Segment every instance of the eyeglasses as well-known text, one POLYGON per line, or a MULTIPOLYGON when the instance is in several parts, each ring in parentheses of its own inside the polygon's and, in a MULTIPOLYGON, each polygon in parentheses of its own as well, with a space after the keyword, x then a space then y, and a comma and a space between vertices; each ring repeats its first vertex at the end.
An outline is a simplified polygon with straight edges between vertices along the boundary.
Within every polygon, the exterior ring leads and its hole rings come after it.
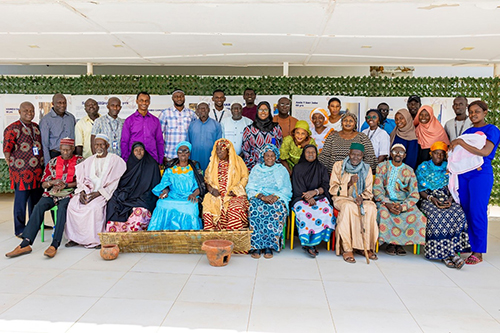
POLYGON ((405 153, 405 151, 399 151, 393 150, 390 152, 394 155, 396 155, 403 156, 405 153))
POLYGON ((264 113, 265 112, 269 112, 269 110, 267 109, 258 109, 258 112, 264 113))
POLYGON ((378 119, 378 116, 366 116, 366 118, 365 116, 366 120, 371 120, 371 119, 375 120, 378 119))
POLYGON ((177 154, 184 154, 189 153, 189 149, 179 149, 177 152, 177 154))
POLYGON ((283 107, 284 106, 290 106, 290 103, 280 103, 279 105, 283 107))

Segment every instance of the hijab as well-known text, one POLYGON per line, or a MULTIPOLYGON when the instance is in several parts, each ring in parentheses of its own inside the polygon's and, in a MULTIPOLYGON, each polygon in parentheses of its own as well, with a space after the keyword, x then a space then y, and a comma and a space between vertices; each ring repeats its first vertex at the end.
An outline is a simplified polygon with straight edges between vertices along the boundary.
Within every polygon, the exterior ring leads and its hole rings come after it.
POLYGON ((434 115, 434 111, 432 107, 428 105, 423 105, 419 110, 413 122, 416 128, 415 130, 416 136, 420 145, 422 149, 429 149, 433 143, 437 141, 441 141, 448 145, 450 144, 448 137, 443 127, 434 115), (424 110, 427 111, 430 116, 430 120, 425 124, 419 122, 419 116, 424 110))
POLYGON ((328 172, 325 166, 319 162, 317 147, 310 144, 304 147, 299 162, 295 166, 292 173, 292 187, 293 191, 292 200, 290 207, 291 207, 297 202, 301 200, 304 192, 319 188, 323 188, 324 193, 314 197, 316 201, 326 197, 331 205, 331 200, 329 192, 329 181, 328 172), (310 163, 305 157, 305 153, 308 148, 313 148, 316 152, 316 159, 310 163))
POLYGON ((159 166, 157 162, 147 151, 143 143, 139 142, 135 142, 132 146, 130 156, 126 163, 127 168, 120 180, 117 188, 113 194, 112 198, 108 201, 107 208, 106 221, 126 222, 132 212, 134 207, 140 207, 145 208, 152 212, 156 205, 157 197, 150 191, 161 181, 159 166), (145 150, 143 158, 139 160, 133 152, 136 147, 141 147, 145 150))
POLYGON ((258 104, 257 109, 257 114, 253 123, 253 126, 263 132, 268 132, 272 131, 275 126, 278 126, 278 123, 274 122, 273 121, 272 110, 269 103, 265 101, 263 101, 258 104), (267 118, 263 120, 259 118, 258 111, 258 110, 263 105, 267 106, 269 111, 268 116, 267 118))
POLYGON ((398 113, 400 114, 404 117, 406 121, 406 125, 405 127, 401 129, 397 126, 395 128, 391 134, 390 133, 391 145, 392 145, 396 136, 400 137, 402 139, 409 141, 417 140, 417 137, 415 133, 415 127, 411 115, 407 109, 401 109, 396 112, 396 116, 398 113))

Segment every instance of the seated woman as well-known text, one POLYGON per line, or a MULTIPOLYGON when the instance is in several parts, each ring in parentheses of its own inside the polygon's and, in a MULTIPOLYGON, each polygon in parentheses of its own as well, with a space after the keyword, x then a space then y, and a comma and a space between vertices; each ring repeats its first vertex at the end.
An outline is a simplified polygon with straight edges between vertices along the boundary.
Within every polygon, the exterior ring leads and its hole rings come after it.
POLYGON ((279 251, 282 243, 282 231, 288 215, 288 206, 292 193, 290 177, 286 169, 281 164, 277 164, 276 160, 280 158, 279 150, 273 144, 267 144, 262 147, 258 164, 251 171, 246 189, 250 204, 249 215, 249 222, 253 230, 251 238, 251 249, 250 253, 253 259, 259 259, 262 251, 266 260, 273 257, 273 250, 279 251))
POLYGON ((298 163, 293 169, 292 180, 293 197, 290 205, 296 214, 296 223, 302 248, 308 255, 314 258, 318 253, 316 246, 322 241, 328 242, 335 227, 335 218, 333 215, 333 209, 329 192, 329 178, 327 169, 317 160, 317 148, 313 145, 306 145, 298 163))
POLYGON ((393 131, 390 136, 391 141, 390 142, 391 147, 397 144, 402 144, 404 147, 406 152, 406 156, 402 162, 408 166, 415 170, 417 166, 417 160, 419 152, 419 147, 412 116, 407 109, 401 109, 397 111, 395 117, 396 127, 393 131))
POLYGON ((117 188, 113 194, 112 198, 107 202, 106 225, 106 232, 123 232, 142 231, 147 230, 151 217, 151 213, 154 209, 156 205, 157 197, 152 193, 152 189, 160 182, 161 177, 158 163, 145 149, 144 143, 136 142, 131 146, 132 153, 127 161, 127 168, 120 180, 117 188))
POLYGON ((257 114, 253 123, 245 128, 243 134, 243 140, 242 151, 244 160, 249 171, 258 163, 259 159, 260 150, 265 144, 270 143, 274 145, 279 149, 283 141, 282 130, 278 123, 272 121, 273 117, 271 108, 269 103, 265 101, 258 103, 257 110, 257 114))
POLYGON ((373 172, 377 165, 377 160, 376 160, 372 144, 369 138, 364 134, 356 131, 358 122, 356 115, 351 113, 347 113, 342 116, 342 130, 333 132, 327 137, 322 151, 318 158, 321 163, 326 167, 330 174, 335 162, 342 161, 349 155, 350 149, 352 143, 358 143, 364 146, 364 154, 363 161, 369 165, 372 169, 373 172))
POLYGON ((298 162, 302 154, 303 148, 307 145, 312 145, 316 146, 316 142, 311 136, 311 132, 309 129, 309 124, 305 121, 301 120, 296 123, 295 128, 291 131, 291 135, 284 138, 283 143, 280 149, 281 162, 285 167, 291 175, 293 167, 298 163, 298 162))
POLYGON ((178 158, 173 159, 172 161, 166 168, 160 183, 151 190, 159 199, 153 213, 148 229, 148 231, 164 230, 198 230, 203 228, 199 214, 199 207, 198 203, 203 197, 205 193, 205 185, 203 179, 202 173, 197 163, 189 159, 191 147, 190 142, 184 141, 179 143, 176 147, 178 158))
POLYGON ((242 159, 237 155, 231 142, 226 139, 219 139, 216 142, 212 151, 210 162, 205 173, 205 181, 207 185, 207 193, 203 201, 203 215, 204 229, 209 230, 239 229, 248 227, 248 210, 249 204, 246 195, 245 187, 248 181, 248 171, 246 166, 242 159))
POLYGON ((369 109, 366 114, 366 122, 369 127, 362 131, 370 140, 373 146, 375 155, 377 159, 377 163, 381 163, 387 159, 389 155, 390 145, 390 138, 388 133, 380 127, 382 116, 381 112, 377 109, 369 109))
POLYGON ((417 160, 417 165, 419 165, 423 162, 431 159, 430 148, 433 143, 440 141, 448 145, 450 144, 448 136, 445 131, 439 120, 435 117, 433 108, 428 105, 424 105, 419 110, 414 120, 415 132, 419 146, 419 152, 417 160))
POLYGON ((335 130, 331 127, 328 118, 328 114, 324 109, 320 108, 316 108, 311 111, 310 116, 310 120, 313 125, 311 136, 315 141, 317 145, 319 154, 321 153, 324 143, 329 134, 335 130))
POLYGON ((417 168, 416 173, 421 201, 420 209, 427 218, 426 232, 425 255, 427 259, 436 260, 442 260, 447 267, 461 269, 465 263, 456 252, 470 252, 470 247, 468 239, 467 222, 465 214, 461 206, 452 200, 448 187, 449 177, 447 171, 446 152, 449 146, 444 142, 437 141, 430 148, 432 159, 424 162, 417 168))

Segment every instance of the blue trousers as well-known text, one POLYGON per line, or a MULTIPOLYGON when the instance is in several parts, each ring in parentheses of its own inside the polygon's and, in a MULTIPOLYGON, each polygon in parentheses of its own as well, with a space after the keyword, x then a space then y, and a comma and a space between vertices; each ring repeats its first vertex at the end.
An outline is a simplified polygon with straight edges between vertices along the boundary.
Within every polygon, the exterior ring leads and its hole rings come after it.
POLYGON ((474 170, 459 176, 459 196, 461 205, 465 213, 468 224, 468 233, 472 252, 483 253, 487 253, 487 243, 488 221, 487 213, 488 205, 493 185, 493 173, 474 170))
POLYGON ((28 205, 28 212, 30 217, 35 206, 40 199, 43 193, 43 188, 37 188, 30 190, 21 190, 15 189, 15 194, 13 211, 14 223, 15 235, 19 235, 23 233, 26 223, 26 208, 28 205))

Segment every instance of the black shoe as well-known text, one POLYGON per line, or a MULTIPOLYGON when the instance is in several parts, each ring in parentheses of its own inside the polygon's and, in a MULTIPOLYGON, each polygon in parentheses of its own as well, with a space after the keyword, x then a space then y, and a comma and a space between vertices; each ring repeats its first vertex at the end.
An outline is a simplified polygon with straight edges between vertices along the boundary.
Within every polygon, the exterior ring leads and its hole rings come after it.
POLYGON ((52 229, 55 227, 48 225, 44 225, 44 229, 52 229))
POLYGON ((71 240, 69 241, 65 244, 65 247, 73 247, 81 245, 71 240))

